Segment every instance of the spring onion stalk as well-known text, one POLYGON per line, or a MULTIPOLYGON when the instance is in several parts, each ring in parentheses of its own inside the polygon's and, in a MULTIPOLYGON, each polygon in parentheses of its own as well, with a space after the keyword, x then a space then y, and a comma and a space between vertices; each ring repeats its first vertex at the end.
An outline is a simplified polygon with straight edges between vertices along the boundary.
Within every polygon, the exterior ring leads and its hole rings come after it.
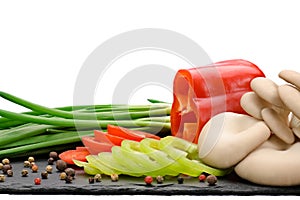
MULTIPOLYGON (((36 154, 45 153, 52 148, 67 149, 70 145, 81 143, 81 137, 87 135, 93 135, 93 130, 99 129, 105 132, 108 124, 122 126, 127 128, 146 131, 155 134, 169 134, 170 128, 170 121, 169 117, 171 108, 170 104, 156 100, 149 100, 150 105, 136 105, 114 104, 92 105, 66 106, 67 107, 50 108, 39 105, 7 93, 0 91, 0 97, 31 110, 27 112, 18 113, 0 109, 0 158, 8 156, 13 157, 17 157, 31 151, 36 154)), ((87 168, 95 171, 93 166, 87 166, 87 168)))
MULTIPOLYGON (((0 157, 9 156, 11 157, 18 154, 28 152, 26 151, 30 151, 47 147, 57 146, 58 145, 63 145, 78 142, 82 141, 81 140, 78 136, 78 133, 76 133, 77 135, 75 135, 68 137, 64 137, 48 141, 46 140, 42 142, 25 145, 20 146, 6 149, 0 150, 0 157)), ((83 135, 89 136, 93 135, 93 134, 87 132, 85 133, 88 133, 83 135)))
POLYGON ((123 120, 115 121, 117 120, 89 120, 69 119, 53 117, 49 118, 37 116, 34 116, 26 114, 22 114, 8 111, 0 109, 0 116, 21 121, 23 121, 31 123, 44 124, 60 126, 69 127, 95 127, 106 128, 109 124, 118 126, 129 127, 151 126, 154 127, 170 128, 170 124, 168 123, 162 123, 153 121, 123 120))
MULTIPOLYGON (((140 112, 130 112, 126 113, 122 112, 121 113, 115 112, 111 112, 105 113, 107 112, 95 113, 82 113, 78 112, 74 113, 63 110, 56 109, 43 106, 39 105, 23 99, 4 92, 0 91, 0 95, 1 97, 17 104, 38 112, 43 112, 53 116, 61 117, 71 119, 75 118, 80 119, 92 119, 96 117, 96 119, 107 119, 120 118, 124 119, 124 117, 129 117, 129 119, 134 118, 146 117, 151 116, 161 115, 166 113, 170 113, 169 105, 164 105, 166 106, 162 107, 167 109, 157 110, 153 110, 153 108, 151 110, 144 112, 138 111, 140 112)), ((158 107, 156 106, 158 105, 154 106, 153 107, 158 107)))

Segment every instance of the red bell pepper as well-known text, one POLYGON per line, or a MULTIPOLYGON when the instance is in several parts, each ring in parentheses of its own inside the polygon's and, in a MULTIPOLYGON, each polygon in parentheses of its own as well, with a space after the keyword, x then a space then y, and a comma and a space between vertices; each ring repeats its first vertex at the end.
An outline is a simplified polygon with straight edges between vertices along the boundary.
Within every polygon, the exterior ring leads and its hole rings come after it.
POLYGON ((84 162, 86 161, 86 156, 90 154, 88 148, 84 147, 76 147, 76 149, 74 150, 68 150, 63 152, 59 154, 59 158, 64 161, 68 164, 74 164, 73 160, 78 160, 84 162))
POLYGON ((108 124, 107 129, 108 134, 124 138, 129 140, 140 141, 145 138, 150 138, 159 140, 160 138, 160 137, 153 134, 142 131, 135 130, 131 130, 127 128, 121 127, 119 126, 109 125, 108 124))
POLYGON ((180 137, 197 144, 199 135, 203 127, 211 117, 222 112, 228 112, 245 113, 240 104, 240 99, 244 93, 251 91, 250 83, 253 78, 260 77, 265 77, 264 73, 254 64, 245 60, 238 59, 234 60, 231 60, 219 62, 206 66, 188 69, 182 69, 178 71, 174 79, 173 92, 173 101, 171 113, 171 127, 172 135, 180 137))

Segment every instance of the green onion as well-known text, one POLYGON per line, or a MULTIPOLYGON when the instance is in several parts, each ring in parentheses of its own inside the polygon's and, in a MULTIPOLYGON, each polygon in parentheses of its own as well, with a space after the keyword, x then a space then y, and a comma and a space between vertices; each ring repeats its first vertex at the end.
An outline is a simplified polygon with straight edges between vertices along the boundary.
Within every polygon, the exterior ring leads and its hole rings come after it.
POLYGON ((152 103, 148 105, 132 105, 118 104, 88 105, 70 106, 55 108, 50 108, 36 104, 10 94, 0 91, 0 96, 5 99, 29 109, 31 111, 20 113, 13 112, 6 110, 0 109, 0 143, 0 157, 8 156, 13 157, 31 152, 35 152, 35 154, 43 153, 52 148, 66 149, 69 145, 81 142, 81 137, 85 135, 93 135, 93 130, 98 129, 105 131, 108 124, 122 126, 127 128, 146 131, 158 135, 169 135, 170 131, 170 121, 169 117, 171 108, 170 104, 156 100, 148 100, 152 103))

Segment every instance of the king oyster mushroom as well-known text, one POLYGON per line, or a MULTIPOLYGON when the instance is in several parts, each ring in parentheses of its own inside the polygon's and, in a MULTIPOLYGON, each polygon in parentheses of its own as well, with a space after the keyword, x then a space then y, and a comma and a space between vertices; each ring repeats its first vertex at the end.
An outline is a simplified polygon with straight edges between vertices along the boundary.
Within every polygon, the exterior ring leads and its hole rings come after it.
POLYGON ((230 112, 225 112, 217 115, 210 119, 203 128, 201 132, 198 140, 198 144, 199 158, 207 164, 217 168, 228 168, 234 166, 269 138, 271 133, 270 130, 264 122, 247 115, 234 113, 230 112))
POLYGON ((247 180, 257 184, 272 186, 291 186, 300 184, 300 173, 298 173, 300 166, 300 161, 299 157, 300 149, 300 141, 293 144, 287 144, 278 138, 273 134, 272 137, 258 148, 252 152, 240 162, 236 166, 234 170, 240 177, 247 180))

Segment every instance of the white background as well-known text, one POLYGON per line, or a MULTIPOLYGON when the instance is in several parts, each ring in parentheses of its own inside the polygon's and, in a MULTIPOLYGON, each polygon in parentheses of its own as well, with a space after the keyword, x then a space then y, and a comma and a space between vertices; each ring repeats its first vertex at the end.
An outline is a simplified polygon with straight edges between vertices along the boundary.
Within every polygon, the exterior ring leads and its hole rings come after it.
MULTIPOLYGON (((279 83, 281 82, 277 77, 278 72, 283 69, 292 69, 300 71, 300 48, 300 13, 297 1, 257 1, 240 1, 236 0, 222 1, 192 1, 158 0, 144 1, 138 0, 116 1, 79 1, 75 0, 65 1, 0 1, 0 89, 40 104, 52 107, 71 105, 73 101, 73 95, 74 85, 79 71, 84 61, 93 50, 105 41, 118 34, 128 31, 141 28, 159 28, 168 29, 183 34, 198 43, 208 54, 213 61, 218 61, 236 58, 242 58, 253 62, 259 66, 268 77, 279 83)), ((160 64, 169 64, 176 69, 182 67, 188 68, 179 59, 166 56, 156 55, 149 55, 143 64, 148 64, 153 57, 153 63, 160 64)), ((95 103, 109 103, 109 86, 106 93, 96 94, 95 103)), ((140 56, 119 62, 128 65, 141 64, 146 57, 140 56)), ((155 93, 140 91, 140 95, 133 95, 133 98, 143 99, 155 97, 155 93)), ((17 108, 0 100, 1 108, 19 111, 23 108, 17 108)), ((163 99, 171 100, 171 92, 167 91, 163 99)), ((118 70, 108 76, 117 76, 118 70)))

